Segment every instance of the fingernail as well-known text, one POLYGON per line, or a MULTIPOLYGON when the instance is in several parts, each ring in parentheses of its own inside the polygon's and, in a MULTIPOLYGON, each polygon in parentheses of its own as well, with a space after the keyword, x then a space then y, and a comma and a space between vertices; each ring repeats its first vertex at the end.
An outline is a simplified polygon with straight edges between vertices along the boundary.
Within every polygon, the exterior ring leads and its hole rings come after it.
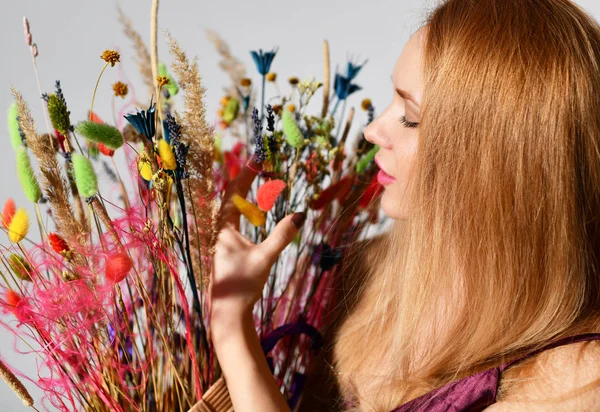
POLYGON ((292 223, 297 227, 295 228, 300 229, 303 225, 306 219, 306 213, 302 212, 298 213, 294 213, 292 219, 292 223))

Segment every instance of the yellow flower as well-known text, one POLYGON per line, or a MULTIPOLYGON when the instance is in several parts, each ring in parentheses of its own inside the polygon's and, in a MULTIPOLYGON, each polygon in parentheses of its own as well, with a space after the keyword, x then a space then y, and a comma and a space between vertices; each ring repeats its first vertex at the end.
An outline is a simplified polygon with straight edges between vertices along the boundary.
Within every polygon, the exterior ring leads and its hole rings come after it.
POLYGON ((111 50, 105 50, 101 56, 102 59, 106 62, 111 64, 111 68, 112 66, 113 68, 116 63, 120 62, 120 55, 117 51, 111 50))
POLYGON ((287 106, 287 110, 293 113, 296 111, 296 106, 294 104, 290 104, 287 106))
POLYGON ((248 87, 252 84, 252 80, 249 78, 242 78, 240 81, 240 85, 244 87, 248 87))
POLYGON ((368 111, 369 109, 372 105, 372 103, 370 99, 367 98, 362 101, 361 106, 364 111, 368 111))
POLYGON ((270 82, 275 82, 277 77, 277 74, 274 72, 270 72, 266 74, 266 80, 270 82))
POLYGON ((162 88, 163 85, 169 85, 170 83, 170 81, 167 76, 157 76, 156 80, 157 80, 159 90, 161 88, 162 88))
POLYGON ((149 181, 152 179, 152 172, 151 165, 148 159, 145 158, 141 158, 138 163, 138 168, 140 175, 144 180, 149 181))
POLYGON ((28 232, 29 226, 29 218, 27 213, 24 208, 19 208, 15 213, 8 228, 9 237, 12 242, 17 243, 24 239, 28 232))
POLYGON ((228 103, 231 98, 230 96, 225 96, 221 98, 220 103, 224 108, 228 103))
POLYGON ((236 194, 232 198, 233 203, 239 211, 249 222, 255 226, 263 226, 266 222, 266 218, 264 213, 255 205, 247 201, 247 200, 236 194))
POLYGON ((128 85, 119 81, 113 84, 113 90, 116 97, 118 97, 125 98, 128 93, 128 85))
POLYGON ((175 170, 177 166, 176 160, 172 149, 169 143, 163 139, 158 140, 158 152, 163 164, 163 168, 167 170, 175 170))

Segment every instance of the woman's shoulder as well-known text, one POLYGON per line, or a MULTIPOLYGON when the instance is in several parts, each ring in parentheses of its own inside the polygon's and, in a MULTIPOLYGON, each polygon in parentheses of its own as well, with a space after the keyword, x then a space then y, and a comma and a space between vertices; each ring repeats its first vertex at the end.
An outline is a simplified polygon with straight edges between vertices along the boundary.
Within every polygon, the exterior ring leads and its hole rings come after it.
POLYGON ((495 412, 520 410, 527 411, 595 411, 600 410, 600 339, 569 344, 546 350, 528 359, 516 367, 510 368, 503 373, 497 402, 485 410, 495 412))

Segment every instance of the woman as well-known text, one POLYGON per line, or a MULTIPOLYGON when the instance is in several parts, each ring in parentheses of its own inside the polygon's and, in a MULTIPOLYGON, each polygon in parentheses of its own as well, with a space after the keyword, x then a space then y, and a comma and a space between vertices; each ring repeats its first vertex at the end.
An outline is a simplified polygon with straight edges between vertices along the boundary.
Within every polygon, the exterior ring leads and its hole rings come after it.
MULTIPOLYGON (((334 350, 334 369, 347 409, 366 411, 469 410, 538 410, 549 411, 600 410, 600 333, 600 251, 600 27, 590 16, 568 0, 446 0, 430 14, 425 25, 410 38, 393 72, 393 102, 365 132, 366 139, 382 147, 376 157, 384 190, 381 209, 397 222, 385 239, 360 298, 338 332, 334 350)), ((251 313, 272 263, 303 223, 304 214, 289 215, 263 244, 253 245, 236 231, 239 217, 227 202, 223 209, 224 228, 219 237, 215 263, 211 315, 213 339, 236 412, 288 410, 270 374, 252 323, 251 313)), ((250 165, 232 188, 244 196, 255 175, 250 165)))

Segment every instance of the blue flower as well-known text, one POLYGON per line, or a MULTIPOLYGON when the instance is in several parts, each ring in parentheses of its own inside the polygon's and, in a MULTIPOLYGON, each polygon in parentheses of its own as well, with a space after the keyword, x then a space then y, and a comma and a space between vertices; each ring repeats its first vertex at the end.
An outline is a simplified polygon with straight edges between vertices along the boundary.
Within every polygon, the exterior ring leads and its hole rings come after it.
POLYGON ((135 128, 138 133, 144 135, 150 141, 155 134, 155 116, 156 104, 151 102, 149 108, 146 110, 137 111, 137 114, 129 114, 124 116, 127 121, 135 128))
POLYGON ((334 83, 334 89, 337 96, 339 100, 345 100, 349 96, 355 92, 361 90, 361 87, 355 84, 351 83, 351 79, 336 73, 334 83))
POLYGON ((267 74, 270 70, 271 65, 274 58, 276 56, 277 50, 275 47, 272 51, 264 52, 260 48, 258 52, 254 51, 250 51, 255 64, 258 71, 263 76, 267 74))
POLYGON ((366 60, 361 64, 356 64, 350 61, 349 60, 347 64, 346 77, 348 81, 352 81, 357 75, 362 68, 366 64, 368 60, 366 60))

